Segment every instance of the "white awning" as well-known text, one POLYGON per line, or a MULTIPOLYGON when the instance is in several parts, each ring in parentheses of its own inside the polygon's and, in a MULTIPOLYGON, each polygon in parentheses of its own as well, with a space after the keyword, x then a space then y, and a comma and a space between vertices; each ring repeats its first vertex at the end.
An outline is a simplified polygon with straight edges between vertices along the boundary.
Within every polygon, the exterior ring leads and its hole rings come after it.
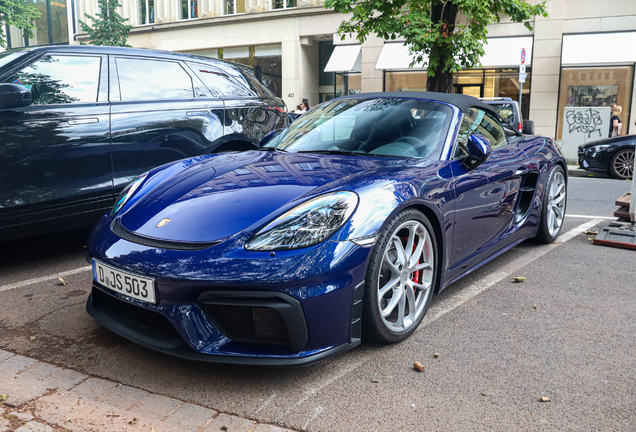
MULTIPOLYGON (((521 62, 521 50, 525 48, 526 52, 526 65, 531 66, 533 38, 532 36, 518 37, 490 38, 485 48, 485 54, 481 60, 483 67, 495 67, 499 68, 512 67, 518 67, 521 62)), ((376 69, 402 70, 409 69, 413 58, 409 53, 407 47, 402 43, 389 42, 384 44, 381 54, 376 65, 376 69)), ((422 69, 416 66, 411 69, 422 69)))
POLYGON ((323 72, 361 72, 361 45, 341 45, 335 47, 323 72))
POLYGON ((562 65, 575 65, 625 63, 631 63, 636 62, 636 32, 622 32, 618 33, 600 33, 580 35, 564 35, 562 49, 562 65))

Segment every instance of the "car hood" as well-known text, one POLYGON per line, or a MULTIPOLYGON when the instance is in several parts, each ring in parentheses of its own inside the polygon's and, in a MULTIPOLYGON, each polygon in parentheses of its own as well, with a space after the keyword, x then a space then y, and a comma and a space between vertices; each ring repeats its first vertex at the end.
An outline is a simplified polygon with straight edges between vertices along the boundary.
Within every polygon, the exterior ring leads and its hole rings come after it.
POLYGON ((633 143, 636 141, 634 136, 626 135, 622 136, 601 139, 585 144, 579 146, 579 148, 584 149, 588 149, 588 148, 600 145, 606 145, 610 144, 617 145, 621 145, 633 143))
POLYGON ((167 179, 152 186, 142 186, 138 193, 140 197, 118 217, 122 226, 129 231, 145 236, 163 240, 189 242, 211 242, 221 240, 249 228, 253 230, 295 205, 299 204, 309 197, 334 190, 351 190, 350 184, 362 176, 366 179, 383 170, 396 168, 396 164, 409 164, 408 160, 402 159, 314 154, 282 153, 252 151, 244 153, 222 154, 194 164, 184 165, 184 169, 167 179))

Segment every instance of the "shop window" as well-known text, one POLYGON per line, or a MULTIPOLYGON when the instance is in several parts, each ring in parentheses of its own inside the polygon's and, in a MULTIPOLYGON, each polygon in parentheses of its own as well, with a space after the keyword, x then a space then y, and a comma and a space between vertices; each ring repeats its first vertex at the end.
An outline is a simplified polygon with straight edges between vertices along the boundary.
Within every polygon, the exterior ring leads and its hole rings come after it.
MULTIPOLYGON (((190 51, 190 53, 207 57, 222 59, 252 67, 254 76, 262 84, 277 97, 282 97, 282 48, 280 44, 272 44, 270 45, 262 45, 213 49, 194 51, 190 51)), ((244 85, 251 87, 248 81, 244 85)))
POLYGON ((22 31, 14 26, 10 26, 7 35, 8 48, 18 48, 31 46, 68 43, 67 0, 36 0, 33 3, 42 16, 34 21, 35 25, 33 32, 34 36, 30 39, 26 39, 22 31))
POLYGON ((272 0, 272 9, 282 9, 293 8, 297 7, 297 0, 272 0))
POLYGON ((193 19, 198 18, 198 0, 180 0, 180 19, 184 20, 187 19, 193 19))
POLYGON ((426 91, 427 79, 427 75, 426 71, 410 71, 408 72, 386 72, 385 89, 387 92, 410 91, 426 91))
POLYGON ((614 67, 572 67, 562 68, 559 99, 557 134, 557 139, 561 141, 567 157, 576 158, 576 148, 581 144, 609 136, 610 126, 610 105, 615 104, 622 107, 623 134, 627 134, 627 127, 631 105, 631 94, 633 83, 633 66, 616 66, 614 67))
POLYGON ((155 23, 155 11, 154 0, 138 0, 138 25, 150 24, 155 23))

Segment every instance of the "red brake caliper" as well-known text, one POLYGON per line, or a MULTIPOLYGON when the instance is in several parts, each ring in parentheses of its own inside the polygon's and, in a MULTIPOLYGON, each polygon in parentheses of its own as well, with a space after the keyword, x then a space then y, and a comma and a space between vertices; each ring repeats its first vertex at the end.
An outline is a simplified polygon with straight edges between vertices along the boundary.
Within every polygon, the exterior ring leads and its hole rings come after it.
MULTIPOLYGON (((416 283, 420 283, 421 274, 422 270, 416 272, 415 273, 414 271, 412 281, 416 283)), ((415 251, 416 247, 415 243, 412 250, 415 251)), ((422 263, 421 262, 421 257, 419 261, 418 259, 418 264, 422 263)), ((415 292, 415 288, 414 286, 414 290, 415 292)))

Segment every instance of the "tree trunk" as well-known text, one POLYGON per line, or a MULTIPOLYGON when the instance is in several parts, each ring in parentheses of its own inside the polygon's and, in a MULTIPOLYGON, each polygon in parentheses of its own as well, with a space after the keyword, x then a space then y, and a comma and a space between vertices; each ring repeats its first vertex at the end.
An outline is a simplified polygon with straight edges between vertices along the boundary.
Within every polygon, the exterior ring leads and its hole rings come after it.
MULTIPOLYGON (((427 77, 427 91, 450 93, 454 93, 453 82, 453 74, 449 72, 443 72, 445 61, 454 51, 449 42, 436 45, 432 50, 431 55, 439 58, 439 65, 434 69, 435 75, 427 77)), ((450 0, 440 5, 433 5, 431 8, 431 18, 434 23, 440 23, 445 27, 442 31, 448 38, 454 33, 454 27, 457 15, 457 6, 450 0)))

